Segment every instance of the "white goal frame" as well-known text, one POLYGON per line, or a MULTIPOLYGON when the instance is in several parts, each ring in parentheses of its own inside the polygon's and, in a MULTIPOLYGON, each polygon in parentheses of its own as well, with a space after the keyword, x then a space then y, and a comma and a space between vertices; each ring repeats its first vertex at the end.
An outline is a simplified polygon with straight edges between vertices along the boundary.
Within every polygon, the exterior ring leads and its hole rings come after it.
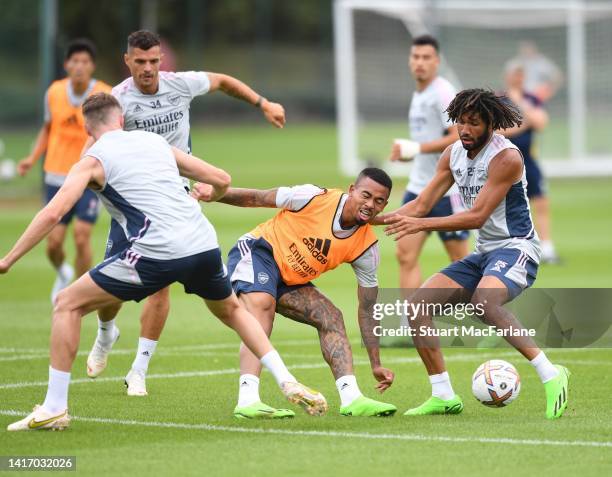
MULTIPOLYGON (((586 50, 584 25, 588 18, 597 18, 601 16, 612 16, 612 2, 585 3, 579 0, 558 0, 554 2, 519 0, 486 1, 480 2, 440 0, 433 2, 422 0, 334 0, 334 27, 336 86, 336 98, 340 169, 343 174, 353 176, 366 164, 358 153, 358 116, 356 82, 354 25, 353 14, 357 9, 391 15, 402 20, 409 31, 416 26, 422 32, 426 29, 420 19, 430 8, 464 11, 477 9, 493 12, 512 9, 547 13, 549 25, 566 25, 568 50, 567 55, 568 112, 570 159, 544 159, 542 163, 546 175, 552 177, 571 177, 612 175, 612 156, 594 158, 586 155, 586 107, 585 54, 586 50)), ((392 175, 405 175, 405 167, 400 168, 393 165, 385 165, 392 175)))

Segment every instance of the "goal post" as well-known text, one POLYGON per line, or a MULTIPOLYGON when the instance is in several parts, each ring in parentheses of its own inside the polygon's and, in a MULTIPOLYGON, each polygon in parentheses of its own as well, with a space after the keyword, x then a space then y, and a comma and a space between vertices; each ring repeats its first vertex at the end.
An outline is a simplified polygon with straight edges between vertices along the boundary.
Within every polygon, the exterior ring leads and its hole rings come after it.
POLYGON ((440 74, 452 82, 456 88, 485 87, 503 90, 503 69, 506 62, 516 56, 520 44, 529 41, 561 72, 562 80, 557 92, 546 105, 550 118, 550 125, 538 135, 537 147, 546 175, 553 177, 567 177, 612 175, 612 142, 609 138, 612 118, 612 3, 573 0, 539 1, 511 0, 488 1, 412 0, 334 0, 334 17, 337 114, 340 170, 347 175, 353 175, 367 164, 377 164, 395 175, 407 175, 409 165, 388 164, 387 158, 393 137, 409 137, 407 115, 414 83, 407 68, 411 37, 430 32, 440 40, 442 59, 440 74))

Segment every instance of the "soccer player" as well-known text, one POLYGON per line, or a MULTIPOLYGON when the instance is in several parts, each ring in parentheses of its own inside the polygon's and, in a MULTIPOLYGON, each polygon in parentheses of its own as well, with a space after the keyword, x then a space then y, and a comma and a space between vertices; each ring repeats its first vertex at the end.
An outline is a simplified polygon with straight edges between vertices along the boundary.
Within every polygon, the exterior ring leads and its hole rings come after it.
MULTIPOLYGON (((409 126, 411 139, 395 139, 390 156, 391 161, 414 161, 402 203, 406 203, 414 199, 434 176, 440 152, 458 139, 456 126, 450 123, 445 111, 456 92, 450 82, 438 75, 440 61, 438 40, 429 35, 414 37, 410 51, 409 64, 411 73, 416 83, 416 89, 412 97, 409 114, 409 126)), ((422 280, 418 259, 429 233, 421 232, 406 237, 398 242, 396 253, 400 268, 400 289, 416 289, 421 285, 422 280)), ((438 231, 451 262, 468 255, 468 231, 438 231)), ((456 189, 452 189, 435 204, 429 213, 430 217, 442 217, 451 215, 459 200, 456 189)))
POLYGON ((48 390, 44 403, 25 418, 8 426, 9 432, 43 429, 63 429, 69 425, 67 402, 71 367, 77 352, 82 317, 89 312, 130 300, 139 301, 176 281, 183 284, 186 292, 202 297, 210 310, 221 322, 235 330, 242 340, 271 372, 288 400, 301 405, 309 414, 323 414, 327 406, 322 395, 296 382, 271 344, 262 328, 253 316, 241 306, 232 290, 228 275, 224 268, 214 228, 202 214, 198 202, 185 193, 179 174, 210 184, 215 198, 222 196, 229 186, 230 178, 226 172, 172 147, 159 135, 142 131, 123 132, 124 121, 120 104, 112 95, 102 93, 91 96, 83 103, 86 129, 97 141, 72 169, 55 197, 36 216, 13 248, 0 262, 0 273, 4 273, 48 234, 88 187, 96 190, 108 211, 121 226, 130 241, 126 248, 105 260, 59 294, 53 312, 48 390))
POLYGON ((531 94, 535 96, 543 103, 550 101, 558 91, 562 85, 564 80, 563 73, 553 61, 541 52, 535 42, 527 40, 519 43, 519 50, 517 54, 511 61, 515 61, 523 64, 524 82, 524 89, 531 94))
MULTIPOLYGON (((44 167, 44 178, 46 202, 51 200, 65 180, 70 169, 80 158, 80 154, 87 139, 81 108, 83 101, 89 96, 97 92, 110 92, 110 86, 92 77, 95 67, 96 50, 94 44, 85 39, 76 39, 69 44, 65 53, 64 68, 67 74, 66 78, 53 82, 46 92, 44 102, 44 123, 39 132, 31 154, 18 163, 18 172, 22 177, 27 174, 42 154, 45 154, 44 167)), ((63 217, 59 223, 48 236, 46 252, 49 260, 58 273, 51 294, 51 299, 53 303, 57 294, 71 282, 74 277, 75 271, 65 260, 64 244, 68 226, 75 217, 73 233, 76 251, 75 264, 76 273, 79 277, 90 268, 92 263, 92 253, 90 241, 92 228, 97 219, 99 207, 98 199, 93 191, 85 190, 83 195, 63 217)))
POLYGON ((541 263, 560 264, 551 235, 550 224, 550 209, 549 200, 546 194, 543 174, 535 158, 534 135, 545 128, 548 123, 548 115, 543 106, 542 102, 534 95, 527 92, 524 88, 524 65, 517 61, 509 61, 505 68, 506 95, 520 108, 523 118, 523 124, 519 127, 514 127, 500 132, 511 140, 518 147, 524 159, 525 163, 527 186, 527 194, 535 212, 536 228, 541 241, 542 254, 541 263))
MULTIPOLYGON (((373 335, 372 307, 376 301, 378 288, 377 273, 379 254, 376 235, 368 222, 385 208, 393 184, 388 175, 380 169, 368 168, 362 171, 348 191, 322 189, 310 184, 266 190, 232 188, 218 201, 240 207, 273 207, 282 209, 276 216, 241 237, 229 253, 228 268, 234 290, 243 304, 260 322, 267 333, 271 334, 275 311, 296 321, 313 326, 318 330, 322 354, 332 370, 341 401, 340 414, 348 416, 386 416, 396 413, 396 406, 369 399, 362 395, 354 375, 351 350, 341 311, 310 282, 343 263, 350 263, 357 277, 358 319, 364 344, 367 349, 373 374, 378 382, 377 387, 381 393, 393 383, 394 373, 381 366, 377 336, 373 335)), ((259 378, 261 367, 255 355, 243 345, 240 352, 240 374, 238 403, 233 413, 238 418, 274 418, 292 416, 292 412, 275 409, 261 402, 259 394, 259 378)), ((211 186, 195 184, 193 195, 202 200, 215 200, 211 186)))
MULTIPOLYGON (((449 105, 448 116, 457 126, 460 139, 445 150, 441 157, 435 176, 416 199, 406 204, 390 217, 378 218, 389 224, 385 231, 400 238, 404 235, 426 231, 478 229, 476 251, 463 259, 455 262, 430 278, 412 297, 413 302, 448 303, 471 294, 472 303, 480 305, 484 311, 483 319, 486 323, 504 331, 504 338, 531 362, 544 385, 546 397, 546 418, 559 418, 567 407, 568 397, 569 371, 563 366, 553 365, 532 339, 523 333, 507 334, 509 330, 524 330, 520 322, 502 306, 517 296, 535 281, 540 254, 539 240, 533 225, 529 207, 524 161, 518 148, 503 136, 494 131, 521 126, 520 112, 508 98, 483 89, 471 89, 460 92, 449 105), (449 217, 427 218, 427 212, 456 183, 467 210, 449 217)), ((415 344, 428 372, 432 386, 432 397, 419 407, 407 411, 405 415, 456 414, 463 410, 462 400, 453 391, 437 338, 416 334, 415 344)), ((431 317, 421 313, 413 323, 418 331, 421 326, 432 327, 431 317)))
MULTIPOLYGON (((112 92, 121 104, 125 120, 124 127, 127 131, 137 130, 153 132, 162 136, 173 146, 187 153, 191 153, 189 113, 191 101, 196 97, 210 92, 221 91, 230 96, 240 99, 260 108, 266 120, 277 127, 282 128, 285 121, 283 106, 268 101, 239 80, 223 74, 206 72, 159 72, 162 59, 159 36, 149 31, 137 31, 129 35, 124 60, 132 75, 115 87, 112 92)), ((150 297, 143 306, 141 317, 141 330, 136 357, 126 378, 127 394, 133 396, 147 395, 145 378, 149 362, 153 354, 169 313, 169 288, 164 288, 150 297)), ((114 324, 114 318, 118 312, 118 308, 106 310, 99 318, 99 330, 87 362, 87 372, 90 377, 98 377, 107 366, 108 354, 119 335, 119 330, 114 324)), ((106 255, 112 255, 125 246, 126 238, 116 222, 112 221, 106 255)), ((185 187, 189 188, 189 181, 184 179, 185 187)))

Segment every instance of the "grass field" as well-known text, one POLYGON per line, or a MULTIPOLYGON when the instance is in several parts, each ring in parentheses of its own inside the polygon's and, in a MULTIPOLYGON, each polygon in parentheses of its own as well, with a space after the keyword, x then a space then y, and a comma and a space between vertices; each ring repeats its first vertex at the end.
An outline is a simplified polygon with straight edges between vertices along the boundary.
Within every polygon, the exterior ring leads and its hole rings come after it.
MULTIPOLYGON (((339 401, 331 374, 320 356, 315 330, 278 316, 272 341, 298 377, 327 395, 331 412, 323 418, 312 418, 300 413, 292 420, 269 422, 236 421, 231 415, 237 392, 238 339, 211 316, 197 298, 184 295, 180 286, 173 287, 171 315, 150 367, 147 398, 126 398, 122 382, 132 360, 139 330, 140 304, 125 305, 117 321, 122 332, 104 376, 92 382, 85 374, 85 359, 97 328, 93 315, 83 319, 81 348, 72 375, 70 411, 76 418, 68 432, 9 434, 1 429, 44 399, 48 367, 49 295, 54 275, 44 256, 44 246, 38 246, 0 282, 0 455, 77 455, 77 471, 84 475, 411 475, 612 475, 612 413, 609 406, 611 350, 549 350, 553 360, 567 365, 573 372, 570 407, 563 419, 552 423, 544 419, 544 392, 534 371, 516 352, 505 350, 448 350, 448 363, 454 387, 467 403, 464 413, 454 417, 404 418, 400 413, 427 398, 429 391, 427 377, 414 350, 383 349, 383 363, 396 372, 396 383, 383 397, 401 410, 393 419, 346 418, 338 416, 339 401), (506 409, 487 409, 471 398, 470 376, 481 361, 497 357, 513 362, 521 374, 523 387, 518 400, 506 409)), ((229 170, 236 186, 263 187, 311 182, 327 186, 347 187, 349 180, 336 174, 336 130, 326 125, 290 127, 280 132, 265 128, 197 128, 194 135, 195 153, 229 170)), ((550 183, 556 243, 565 265, 540 267, 537 287, 612 287, 611 221, 608 207, 612 200, 612 179, 556 182, 550 183)), ((345 266, 322 277, 317 284, 343 310, 355 357, 357 378, 365 394, 375 398, 366 352, 360 345, 356 317, 355 281, 349 266, 345 266)), ((8 249, 36 211, 35 176, 24 184, 0 185, 0 206, 0 255, 8 249)), ((270 210, 238 209, 215 203, 204 208, 216 228, 225 254, 240 235, 274 213, 270 210)), ((382 287, 396 287, 397 275, 393 242, 381 236, 382 262, 379 276, 382 287)), ((435 238, 429 241, 423 256, 423 273, 428 276, 446 264, 441 246, 435 238)), ((12 158, 24 155, 32 134, 15 134, 3 137, 12 158)), ((273 406, 286 406, 269 373, 262 378, 262 397, 273 406)), ((94 235, 95 259, 102 258, 109 219, 104 212, 94 235)), ((396 206, 405 182, 399 180, 392 201, 396 206)))

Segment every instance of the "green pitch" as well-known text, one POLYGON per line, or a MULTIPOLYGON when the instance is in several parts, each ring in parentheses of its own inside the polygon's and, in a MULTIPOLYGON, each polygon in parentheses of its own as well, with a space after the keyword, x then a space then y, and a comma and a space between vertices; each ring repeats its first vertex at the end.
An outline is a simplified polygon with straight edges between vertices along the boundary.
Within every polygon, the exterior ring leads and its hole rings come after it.
MULTIPOLYGON (((84 317, 79 355, 74 367, 69 411, 76 417, 71 428, 63 433, 38 432, 8 435, 5 426, 43 400, 47 378, 50 305, 49 294, 54 276, 44 256, 44 246, 39 246, 7 275, 0 277, 0 455, 77 455, 77 471, 84 475, 445 475, 610 475, 612 471, 612 416, 609 403, 611 350, 549 350, 552 360, 566 365, 573 371, 569 409, 561 421, 544 420, 544 391, 534 371, 517 353, 507 350, 448 350, 448 365, 456 391, 465 399, 465 411, 459 416, 407 418, 400 414, 429 397, 429 382, 414 350, 383 349, 383 363, 396 372, 396 382, 382 398, 398 406, 398 415, 384 419, 340 417, 339 402, 331 373, 321 359, 315 330, 278 316, 272 340, 298 378, 327 395, 331 412, 324 418, 311 418, 298 411, 296 419, 271 422, 236 420, 232 415, 237 391, 238 339, 208 313, 198 298, 184 295, 180 287, 173 287, 171 315, 149 370, 147 398, 127 398, 122 381, 131 363, 138 337, 140 304, 126 304, 117 320, 122 334, 103 376, 94 381, 86 377, 85 360, 96 331, 95 316, 84 317), (506 359, 516 366, 524 383, 518 400, 505 409, 487 409, 471 398, 470 377, 480 362, 494 358, 506 359)), ((289 126, 281 132, 266 128, 198 128, 194 136, 195 153, 229 171, 236 186, 263 188, 309 182, 327 186, 347 187, 349 181, 336 173, 336 138, 333 126, 289 126)), ((556 241, 565 265, 541 267, 536 284, 540 287, 610 287, 612 222, 606 209, 612 201, 612 180, 558 181, 550 184, 556 241)), ((350 267, 345 266, 322 277, 317 284, 343 310, 355 357, 357 379, 365 395, 376 397, 365 350, 360 345, 357 325, 355 281, 350 267)), ((7 251, 38 207, 32 180, 0 186, 0 193, 20 198, 0 201, 0 253, 7 251)), ((203 207, 217 229, 224 254, 241 234, 273 214, 272 210, 238 209, 218 204, 203 207)), ((381 287, 396 287, 397 275, 393 242, 380 234, 382 248, 381 287)), ((429 241, 423 256, 423 274, 430 275, 446 263, 437 237, 429 241)), ((269 374, 262 377, 262 398, 270 405, 288 407, 269 374)), ((10 157, 22 156, 32 136, 14 135, 4 137, 10 157)), ((94 235, 94 250, 99 261, 104 249, 108 220, 104 212, 94 235)), ((397 205, 405 182, 398 180, 391 204, 397 205)))

